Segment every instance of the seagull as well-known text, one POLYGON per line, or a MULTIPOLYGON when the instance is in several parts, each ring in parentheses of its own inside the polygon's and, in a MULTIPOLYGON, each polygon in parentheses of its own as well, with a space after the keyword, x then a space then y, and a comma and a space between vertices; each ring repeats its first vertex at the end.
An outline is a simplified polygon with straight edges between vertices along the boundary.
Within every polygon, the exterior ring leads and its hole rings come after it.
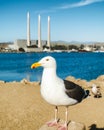
POLYGON ((89 95, 89 91, 87 90, 85 90, 80 86, 70 81, 61 79, 60 76, 59 78, 56 72, 57 66, 56 59, 51 56, 47 56, 43 58, 40 61, 36 62, 31 65, 31 69, 38 68, 36 67, 42 66, 43 68, 42 78, 41 83, 41 94, 44 100, 45 100, 50 104, 55 106, 55 116, 53 121, 50 121, 46 124, 50 127, 54 126, 58 126, 58 130, 67 130, 68 128, 68 106, 74 105, 80 102, 89 95), (66 107, 65 116, 65 123, 63 124, 58 125, 58 106, 64 106, 66 107))
POLYGON ((94 84, 93 83, 91 91, 95 98, 96 97, 98 98, 101 97, 101 95, 100 88, 94 84))

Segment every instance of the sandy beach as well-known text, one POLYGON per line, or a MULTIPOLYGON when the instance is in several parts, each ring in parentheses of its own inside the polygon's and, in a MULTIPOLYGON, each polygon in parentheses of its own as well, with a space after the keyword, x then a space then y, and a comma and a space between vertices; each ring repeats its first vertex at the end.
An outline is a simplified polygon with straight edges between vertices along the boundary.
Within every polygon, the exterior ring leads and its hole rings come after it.
MULTIPOLYGON (((21 82, 8 82, 6 83, 2 81, 0 81, 0 130, 39 130, 39 128, 54 117, 54 107, 49 104, 43 100, 40 94, 40 86, 38 82, 28 82, 24 80, 21 82)), ((84 123, 86 127, 86 130, 104 130, 104 75, 100 76, 96 79, 89 82, 85 81, 87 80, 76 79, 73 77, 68 77, 67 79, 72 81, 80 85, 84 88, 91 90, 88 88, 94 84, 101 87, 100 88, 102 96, 101 98, 94 98, 94 97, 91 92, 89 97, 78 104, 73 106, 70 106, 68 110, 69 112, 69 120, 75 121, 77 122, 84 123)), ((64 116, 65 108, 63 107, 59 107, 59 115, 60 119, 64 120, 64 116)))

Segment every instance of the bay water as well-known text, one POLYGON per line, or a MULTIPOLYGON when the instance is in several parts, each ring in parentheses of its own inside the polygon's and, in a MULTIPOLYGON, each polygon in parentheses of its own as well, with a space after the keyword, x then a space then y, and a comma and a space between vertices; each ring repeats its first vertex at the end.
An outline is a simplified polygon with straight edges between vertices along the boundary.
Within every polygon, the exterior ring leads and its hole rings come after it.
POLYGON ((73 76, 76 78, 84 79, 88 81, 94 79, 95 79, 99 76, 104 74, 104 53, 86 53, 80 52, 69 53, 65 52, 57 53, 49 53, 45 52, 43 53, 0 53, 0 80, 7 81, 5 82, 16 81, 20 81, 25 78, 31 81, 39 81, 41 80, 42 72, 43 68, 41 67, 35 69, 31 69, 31 64, 37 61, 46 56, 52 56, 56 59, 57 65, 57 72, 58 76, 64 79, 68 76, 73 76))

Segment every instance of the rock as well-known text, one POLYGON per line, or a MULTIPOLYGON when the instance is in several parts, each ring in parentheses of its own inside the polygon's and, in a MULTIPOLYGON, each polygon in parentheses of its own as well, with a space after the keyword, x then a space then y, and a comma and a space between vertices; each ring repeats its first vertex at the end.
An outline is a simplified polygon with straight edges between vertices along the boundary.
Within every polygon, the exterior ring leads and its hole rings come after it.
POLYGON ((85 125, 81 123, 76 123, 78 122, 71 121, 68 126, 68 130, 86 130, 85 125))
POLYGON ((4 81, 0 80, 0 83, 7 83, 4 81))
POLYGON ((71 76, 66 77, 66 81, 67 80, 74 82, 76 81, 75 77, 71 76))
POLYGON ((100 76, 95 80, 101 81, 104 81, 104 75, 102 75, 100 76))
POLYGON ((24 80, 21 80, 21 83, 27 84, 31 83, 26 79, 22 79, 24 80))
MULTIPOLYGON (((68 125, 68 130, 86 130, 85 125, 81 123, 78 123, 74 121, 71 121, 68 125)), ((43 125, 39 130, 57 130, 57 127, 48 127, 47 125, 43 125)))

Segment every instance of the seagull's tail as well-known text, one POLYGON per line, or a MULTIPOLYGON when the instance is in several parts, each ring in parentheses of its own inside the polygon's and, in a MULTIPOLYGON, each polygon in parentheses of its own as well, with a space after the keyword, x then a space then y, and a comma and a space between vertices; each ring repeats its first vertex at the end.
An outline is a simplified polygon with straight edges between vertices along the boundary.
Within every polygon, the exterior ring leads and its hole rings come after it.
POLYGON ((88 97, 90 95, 90 91, 89 90, 85 90, 85 94, 84 99, 88 97))

